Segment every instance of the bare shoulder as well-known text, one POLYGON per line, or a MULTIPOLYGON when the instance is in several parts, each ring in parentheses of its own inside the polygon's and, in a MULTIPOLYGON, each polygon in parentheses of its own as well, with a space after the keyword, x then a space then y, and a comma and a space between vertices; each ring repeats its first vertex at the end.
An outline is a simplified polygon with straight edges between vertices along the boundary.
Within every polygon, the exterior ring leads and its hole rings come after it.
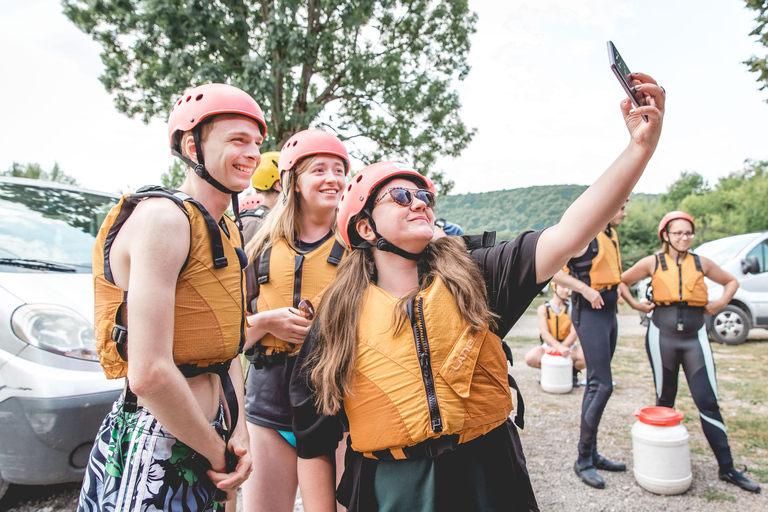
POLYGON ((152 198, 143 201, 137 205, 135 210, 126 223, 125 228, 129 244, 127 248, 132 260, 137 259, 142 261, 155 260, 159 263, 167 263, 175 266, 173 262, 179 262, 179 268, 188 255, 190 241, 190 227, 189 220, 185 212, 175 203, 171 200, 162 198, 152 198))

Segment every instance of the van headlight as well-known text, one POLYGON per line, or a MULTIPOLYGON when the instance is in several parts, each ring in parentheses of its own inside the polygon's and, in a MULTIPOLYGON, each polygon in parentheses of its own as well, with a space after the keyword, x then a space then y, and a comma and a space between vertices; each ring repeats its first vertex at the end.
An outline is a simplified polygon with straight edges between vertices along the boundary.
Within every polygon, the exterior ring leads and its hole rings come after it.
POLYGON ((11 321, 13 332, 22 340, 36 347, 58 354, 79 359, 99 361, 95 348, 94 331, 93 325, 74 310, 62 306, 51 304, 28 304, 15 309, 11 321))

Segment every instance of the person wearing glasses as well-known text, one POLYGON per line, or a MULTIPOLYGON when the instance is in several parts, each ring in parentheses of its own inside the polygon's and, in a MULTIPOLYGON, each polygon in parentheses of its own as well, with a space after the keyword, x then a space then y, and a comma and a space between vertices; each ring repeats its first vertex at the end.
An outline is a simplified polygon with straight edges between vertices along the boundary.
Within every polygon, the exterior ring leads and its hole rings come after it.
POLYGON ((283 194, 246 247, 249 263, 246 269, 247 303, 251 312, 249 338, 260 340, 245 353, 251 361, 246 384, 245 411, 253 458, 253 473, 243 485, 244 511, 293 512, 297 489, 297 458, 292 427, 292 413, 288 395, 288 381, 299 349, 311 324, 313 304, 318 304, 322 291, 333 279, 337 266, 345 255, 345 248, 336 233, 336 209, 345 187, 345 178, 349 171, 349 158, 344 145, 335 135, 321 130, 304 130, 293 135, 282 147, 277 164, 283 194))
POLYGON ((718 462, 720 479, 755 493, 760 492, 760 486, 745 477, 744 471, 735 470, 723 418, 719 409, 713 356, 707 334, 704 315, 714 315, 729 303, 739 286, 737 279, 708 259, 690 251, 696 225, 690 215, 681 211, 672 211, 663 217, 658 227, 658 236, 663 248, 659 253, 643 258, 622 275, 621 293, 631 307, 646 313, 653 311, 646 335, 646 347, 654 378, 658 406, 674 408, 678 385, 679 367, 683 367, 691 394, 698 409, 703 430, 718 462), (651 277, 652 300, 644 303, 637 302, 628 290, 629 286, 646 277, 651 277), (720 299, 709 301, 705 277, 724 287, 720 299))
MULTIPOLYGON (((633 109, 626 101, 621 107, 632 141, 606 172, 569 208, 558 224, 542 231, 527 231, 514 240, 492 245, 488 241, 435 235, 434 197, 421 174, 397 162, 379 162, 365 168, 351 179, 338 206, 337 224, 350 252, 321 298, 318 315, 299 353, 290 384, 303 504, 308 511, 334 511, 336 499, 351 511, 538 510, 516 427, 508 417, 514 409, 510 388, 517 389, 508 372, 509 348, 501 341, 550 278, 600 231, 621 206, 652 156, 660 136, 665 92, 647 75, 637 74, 649 105, 633 109), (333 455, 347 422, 349 431, 344 477, 334 493, 333 455)), ((515 420, 522 427, 524 404, 518 392, 515 420)))

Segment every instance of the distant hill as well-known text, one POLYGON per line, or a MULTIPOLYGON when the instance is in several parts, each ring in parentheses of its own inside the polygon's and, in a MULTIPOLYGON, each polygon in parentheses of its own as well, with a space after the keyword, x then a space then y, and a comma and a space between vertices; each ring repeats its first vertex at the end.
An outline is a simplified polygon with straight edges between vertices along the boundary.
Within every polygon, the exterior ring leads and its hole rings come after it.
POLYGON ((480 193, 443 196, 438 199, 436 207, 436 215, 461 226, 466 234, 473 234, 497 230, 497 240, 512 239, 524 230, 531 229, 539 229, 556 224, 570 204, 588 188, 584 185, 550 185, 480 193))

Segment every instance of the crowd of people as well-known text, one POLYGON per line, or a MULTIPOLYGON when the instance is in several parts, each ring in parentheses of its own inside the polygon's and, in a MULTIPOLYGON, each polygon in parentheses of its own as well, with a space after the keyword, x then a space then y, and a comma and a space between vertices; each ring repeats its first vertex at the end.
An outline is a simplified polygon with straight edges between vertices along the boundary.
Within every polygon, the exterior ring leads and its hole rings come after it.
MULTIPOLYGON (((630 135, 627 147, 554 226, 497 243, 489 235, 461 236, 460 228, 434 216, 435 184, 406 165, 390 161, 371 164, 350 177, 350 160, 343 142, 328 131, 306 130, 293 134, 277 152, 260 154, 268 127, 258 103, 244 91, 224 84, 205 84, 187 91, 175 103, 169 118, 170 150, 190 168, 179 190, 150 187, 125 195, 105 219, 94 250, 97 348, 107 377, 125 379, 125 389, 97 434, 80 495, 79 510, 208 510, 226 502, 230 508, 241 485, 245 511, 292 511, 298 487, 306 511, 538 510, 517 428, 523 428, 525 403, 507 366, 512 354, 501 340, 551 279, 554 298, 539 309, 543 343, 572 358, 587 374, 575 471, 591 487, 605 486, 596 470, 623 471, 626 465, 605 459, 597 451, 597 427, 612 389, 611 361, 616 345, 616 304, 620 292, 637 308, 624 286, 649 274, 671 293, 658 292, 648 344, 660 405, 674 406, 678 364, 683 364, 708 437, 720 464, 720 477, 752 491, 760 489, 734 468, 717 403, 711 354, 701 341, 702 316, 723 306, 735 289, 732 279, 704 257, 689 263, 693 221, 677 216, 658 230, 665 249, 622 274, 616 226, 623 220, 625 202, 654 152, 661 132, 666 94, 650 76, 635 73, 633 86, 647 102, 636 109, 625 99, 620 108, 630 135), (703 275, 725 285, 725 296, 715 303, 700 302, 703 275), (251 186, 258 192, 240 209, 237 195, 251 186), (686 295, 674 294, 676 282, 683 283, 686 295), (678 282, 671 267, 685 269, 678 282), (224 213, 232 204, 234 221, 224 213)), ((535 365, 544 349, 538 346, 527 360, 535 365)))

